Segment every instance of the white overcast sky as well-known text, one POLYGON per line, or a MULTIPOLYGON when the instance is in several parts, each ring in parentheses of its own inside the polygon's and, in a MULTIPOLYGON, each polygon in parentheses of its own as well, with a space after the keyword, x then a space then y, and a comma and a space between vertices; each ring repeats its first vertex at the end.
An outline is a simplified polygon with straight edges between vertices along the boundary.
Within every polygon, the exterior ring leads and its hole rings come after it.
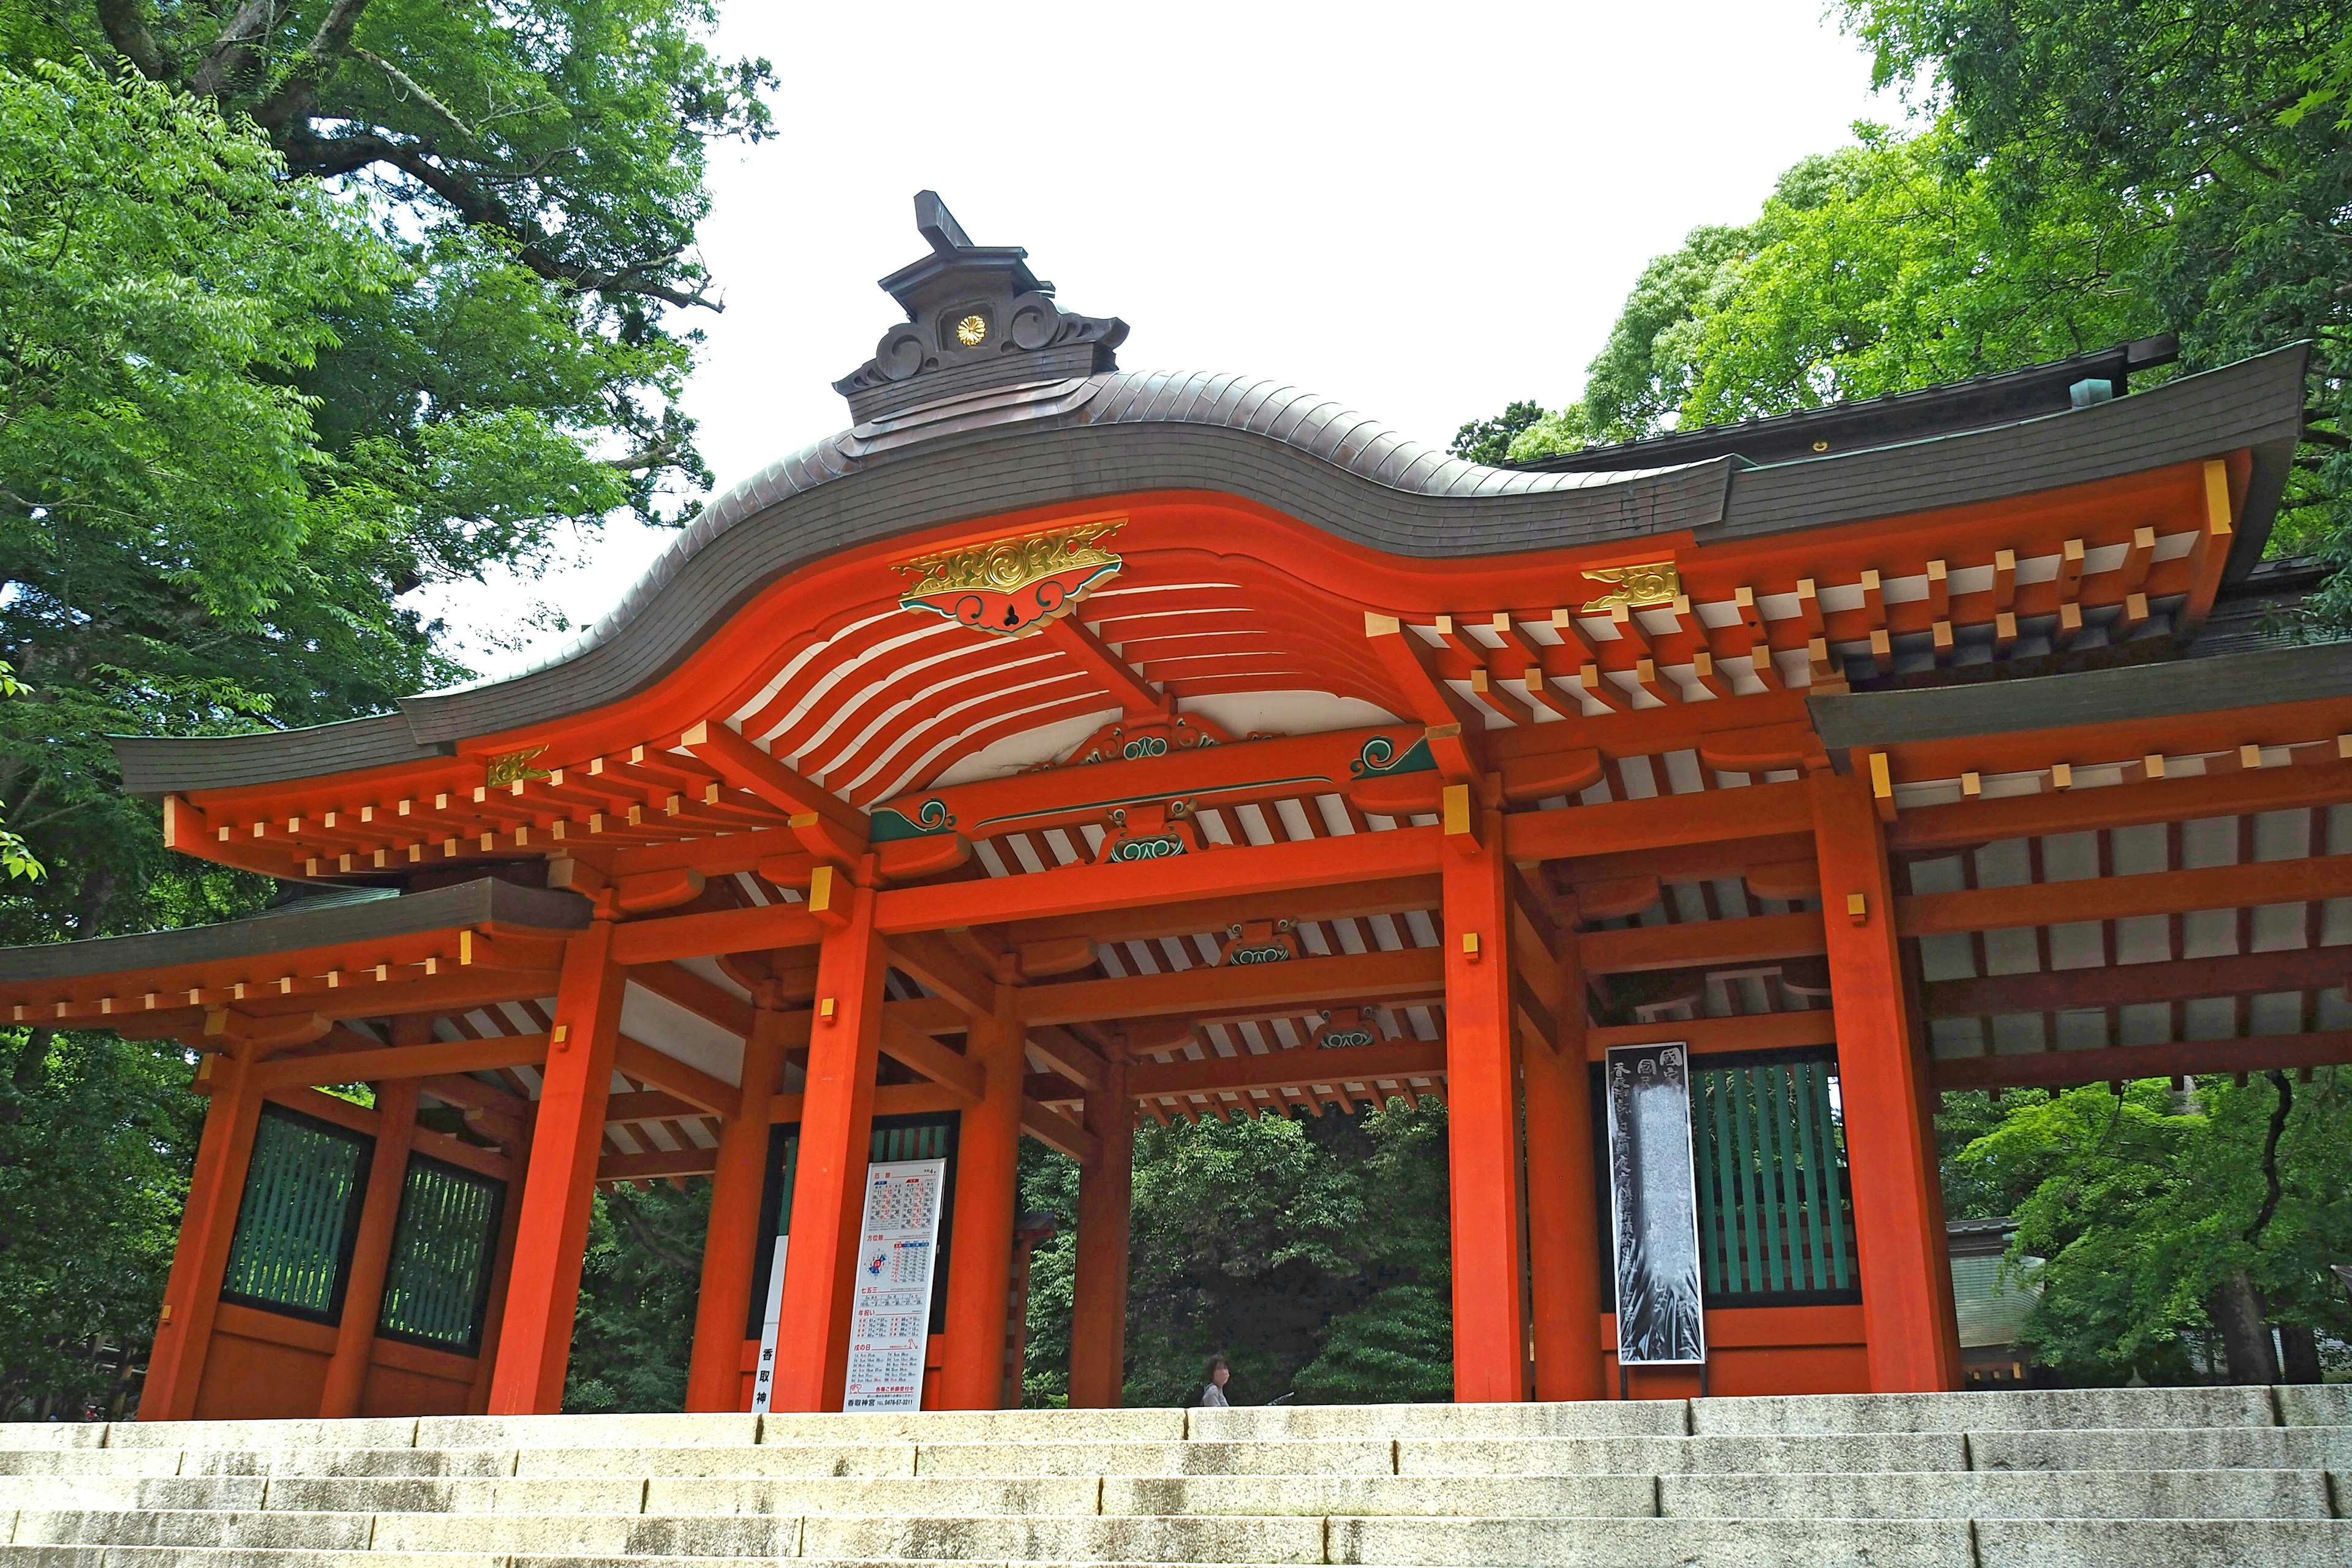
MULTIPOLYGON (((874 280, 924 252, 910 216, 913 192, 936 188, 977 243, 1023 245, 1066 309, 1127 320, 1124 368, 1238 371, 1274 376, 1331 395, 1429 443, 1520 396, 1555 406, 1574 396, 1640 268, 1696 225, 1751 217, 1779 172, 1801 156, 1842 145, 1854 119, 1900 120, 1899 103, 1870 93, 1867 58, 1817 0, 1684 0, 1679 5, 1498 4, 1308 5, 1202 0, 1164 6, 1040 3, 992 12, 967 5, 724 2, 719 50, 769 58, 781 81, 772 141, 715 148, 701 249, 726 310, 693 314, 708 339, 685 401, 720 489, 848 422, 830 383, 861 364, 898 310, 874 280)), ((619 521, 546 579, 436 595, 459 654, 488 675, 527 665, 533 651, 488 647, 465 628, 514 626, 541 603, 585 624, 604 613, 671 536, 619 521)))

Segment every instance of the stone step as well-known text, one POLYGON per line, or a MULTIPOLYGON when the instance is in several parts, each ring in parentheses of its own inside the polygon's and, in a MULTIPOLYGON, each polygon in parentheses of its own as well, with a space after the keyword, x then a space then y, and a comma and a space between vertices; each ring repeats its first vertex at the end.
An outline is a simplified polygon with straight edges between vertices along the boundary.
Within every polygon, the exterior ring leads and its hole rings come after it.
POLYGON ((2271 1389, 2253 1387, 2127 1388, 1888 1394, 1783 1395, 1707 1399, 1690 1402, 1693 1432, 1700 1435, 1771 1433, 1868 1434, 1899 1432, 2104 1428, 2256 1427, 2275 1426, 2278 1413, 2271 1389))
POLYGON ((1380 1405, 1280 1405, 1188 1411, 1187 1436, 1195 1440, 1233 1441, 1365 1439, 1518 1439, 1580 1436, 1683 1436, 1690 1432, 1690 1402, 1679 1400, 1554 1403, 1380 1405))
POLYGON ((1395 1443, 1392 1438, 1352 1440, 1234 1442, 1210 1440, 1162 1443, 1062 1443, 1012 1446, 999 1443, 922 1443, 915 1449, 915 1473, 922 1475, 993 1474, 1013 1473, 1139 1477, 1195 1475, 1383 1475, 1396 1472, 1395 1443))
POLYGON ((2183 1520, 2138 1520, 1981 1521, 1973 1524, 1979 1568, 2344 1568, 2352 1563, 2352 1521, 2183 1520))
MULTIPOLYGON (((1442 1560, 1333 1555, 1332 1562, 1379 1563, 1384 1568, 1465 1568, 1471 1563, 1517 1568, 2342 1568, 2352 1560, 2352 1521, 2188 1520, 2171 1521, 1939 1521, 1613 1520, 1586 1523, 1570 1544, 1531 1541, 1528 1552, 1451 1552, 1442 1560)), ((772 1558, 706 1554, 375 1551, 165 1545, 105 1547, 21 1544, 0 1546, 0 1568, 754 1568, 772 1558)), ((1146 1568, 1146 1562, 1039 1558, 803 1558, 812 1568, 1146 1568)), ((1334 1539, 1341 1552, 1364 1542, 1334 1539)), ((1489 1549, 1512 1543, 1489 1539, 1476 1543, 1489 1549)), ((1203 1563, 1201 1568, 1244 1568, 1203 1563)))
POLYGON ((1728 1471, 1956 1471, 1969 1468, 1965 1436, 1957 1433, 1923 1433, 1860 1437, 1840 1435, 1538 1438, 1517 1441, 1400 1441, 1397 1446, 1397 1472, 1410 1476, 1639 1474, 1654 1475, 1728 1471))
POLYGON ((1900 1519, 2328 1519, 2331 1513, 2328 1477, 2320 1470, 2240 1470, 2074 1471, 1889 1475, 1840 1474, 1725 1474, 1661 1477, 1657 1511, 1665 1517, 1761 1518, 1814 1517, 1900 1519))
POLYGON ((2021 1431, 1972 1430, 1966 1435, 1971 1469, 1987 1470, 2152 1469, 2352 1469, 2352 1428, 2335 1426, 2183 1428, 2177 1430, 2098 1429, 2021 1431))

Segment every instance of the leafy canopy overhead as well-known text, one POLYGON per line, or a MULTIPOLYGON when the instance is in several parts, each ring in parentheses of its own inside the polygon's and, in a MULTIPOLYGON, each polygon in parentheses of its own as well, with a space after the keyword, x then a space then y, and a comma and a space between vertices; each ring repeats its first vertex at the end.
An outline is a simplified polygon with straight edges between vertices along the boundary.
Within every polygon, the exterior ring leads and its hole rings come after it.
POLYGON ((2153 219, 2108 196, 2070 186, 2021 224, 2005 211, 1980 174, 1948 172, 1952 132, 1944 126, 1910 138, 1860 123, 1853 147, 1803 160, 1782 175, 1756 221, 1741 226, 1703 226, 1645 268, 1589 374, 1581 400, 1529 426, 1509 450, 1518 459, 1911 389, 2093 350, 2157 331, 2157 315, 2126 280, 2152 244, 2153 219))
MULTIPOLYGON (((346 720, 467 675, 405 596, 424 585, 512 571, 526 579, 616 510, 668 522, 690 514, 708 477, 677 403, 699 339, 692 319, 719 297, 693 251, 711 139, 765 134, 767 67, 712 56, 709 0, 0 0, 0 652, 26 687, 0 703, 0 795, 11 828, 51 874, 0 891, 0 943, 49 941, 221 919, 257 908, 270 883, 163 850, 155 806, 123 796, 107 734, 237 731, 346 720)), ((22 1306, 8 1339, 54 1348, 88 1336, 87 1299, 117 1301, 131 1332, 152 1321, 175 1217, 125 1201, 120 1212, 162 1227, 137 1244, 89 1252, 88 1292, 44 1291, 22 1229, 0 1237, 0 1297, 22 1306)), ((176 1047, 19 1029, 1 1050, 0 1124, 60 1126, 68 1086, 185 1076, 176 1047)), ((142 1124, 165 1173, 185 1172, 188 1124, 105 1091, 109 1133, 10 1144, 29 1182, 62 1193, 152 1181, 131 1155, 142 1124)), ((537 616, 526 605, 482 640, 526 635, 537 616)))

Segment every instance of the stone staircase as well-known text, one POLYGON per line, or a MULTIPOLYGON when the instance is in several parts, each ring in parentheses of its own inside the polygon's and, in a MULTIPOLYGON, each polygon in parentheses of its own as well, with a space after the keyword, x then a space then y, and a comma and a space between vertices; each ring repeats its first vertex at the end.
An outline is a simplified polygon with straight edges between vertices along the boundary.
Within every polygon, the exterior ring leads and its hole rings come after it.
POLYGON ((626 1562, 711 1568, 793 1557, 842 1564, 1371 1564, 1417 1568, 2116 1568, 2352 1565, 2352 1386, 1748 1398, 1596 1404, 838 1415, 475 1417, 0 1427, 0 1568, 514 1568, 626 1562))

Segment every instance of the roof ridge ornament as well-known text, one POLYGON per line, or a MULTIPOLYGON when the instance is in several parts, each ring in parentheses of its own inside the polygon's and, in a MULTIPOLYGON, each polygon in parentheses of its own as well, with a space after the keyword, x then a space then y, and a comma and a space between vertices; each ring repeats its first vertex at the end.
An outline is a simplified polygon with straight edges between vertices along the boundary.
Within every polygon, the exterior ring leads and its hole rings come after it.
POLYGON ((1034 277, 1023 247, 975 246, 936 193, 923 190, 914 197, 917 226, 931 253, 879 281, 907 312, 907 321, 884 334, 872 359, 835 384, 860 426, 904 409, 993 386, 1087 376, 1117 369, 1115 351, 1129 331, 1123 321, 1066 313, 1055 302, 1053 284, 1034 277))

